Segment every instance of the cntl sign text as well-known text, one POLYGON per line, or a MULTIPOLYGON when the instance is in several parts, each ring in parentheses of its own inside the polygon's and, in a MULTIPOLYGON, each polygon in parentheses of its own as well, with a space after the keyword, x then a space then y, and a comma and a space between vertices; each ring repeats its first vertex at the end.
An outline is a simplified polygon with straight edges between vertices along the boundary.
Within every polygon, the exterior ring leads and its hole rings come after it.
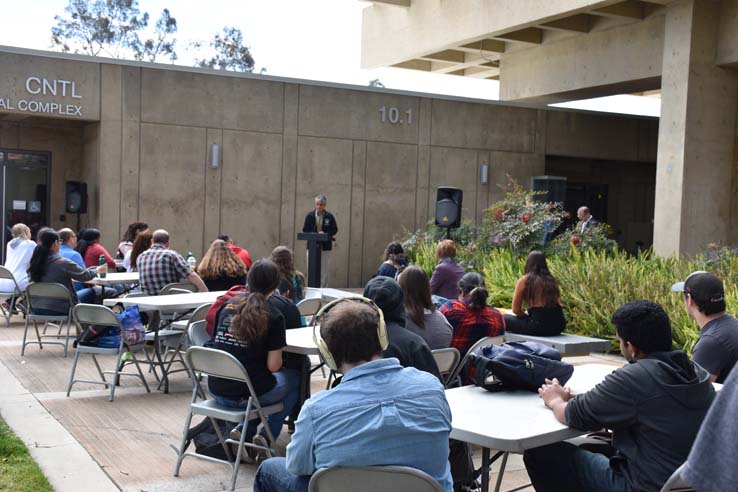
POLYGON ((27 93, 34 95, 40 94, 66 97, 68 95, 74 98, 81 99, 82 97, 76 93, 76 82, 72 81, 56 79, 54 80, 32 76, 27 79, 25 85, 27 93))
MULTIPOLYGON (((7 97, 0 97, 0 110, 14 110, 24 112, 50 114, 69 116, 82 116, 82 105, 50 101, 41 101, 31 97, 20 99, 16 101, 7 97)), ((35 76, 26 78, 25 85, 26 92, 32 96, 39 96, 70 97, 74 99, 82 99, 82 96, 78 94, 76 82, 62 79, 51 79, 35 76)))

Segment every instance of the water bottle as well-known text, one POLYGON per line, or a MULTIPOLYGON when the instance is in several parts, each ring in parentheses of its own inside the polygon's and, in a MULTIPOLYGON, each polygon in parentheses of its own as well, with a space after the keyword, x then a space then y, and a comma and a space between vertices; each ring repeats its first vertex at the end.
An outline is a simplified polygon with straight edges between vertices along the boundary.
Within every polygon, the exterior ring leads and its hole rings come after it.
MULTIPOLYGON (((106 265, 106 260, 104 255, 100 255, 99 258, 98 263, 100 266, 105 265, 106 265)), ((105 278, 106 276, 106 272, 104 271, 99 272, 99 278, 105 278)))
POLYGON ((189 252, 188 253, 187 260, 186 260, 190 268, 194 270, 197 264, 197 263, 196 259, 191 251, 189 252))

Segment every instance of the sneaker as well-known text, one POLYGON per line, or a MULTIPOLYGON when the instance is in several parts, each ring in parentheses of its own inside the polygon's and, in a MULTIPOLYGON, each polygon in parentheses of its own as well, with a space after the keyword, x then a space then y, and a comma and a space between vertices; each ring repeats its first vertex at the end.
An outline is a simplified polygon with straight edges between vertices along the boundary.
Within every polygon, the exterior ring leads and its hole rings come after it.
MULTIPOLYGON (((257 450, 248 445, 244 444, 244 451, 241 456, 241 461, 248 464, 252 464, 256 463, 257 454, 257 450)), ((231 430, 229 436, 231 440, 240 441, 241 437, 241 429, 235 428, 231 430)))
POLYGON ((257 461, 263 461, 264 459, 273 457, 273 453, 271 452, 269 444, 267 438, 261 434, 257 433, 254 437, 252 441, 254 445, 260 446, 266 449, 259 449, 251 448, 256 453, 256 457, 257 461))
POLYGON ((15 308, 21 313, 25 315, 26 313, 27 315, 27 308, 24 301, 21 299, 15 301, 15 308))

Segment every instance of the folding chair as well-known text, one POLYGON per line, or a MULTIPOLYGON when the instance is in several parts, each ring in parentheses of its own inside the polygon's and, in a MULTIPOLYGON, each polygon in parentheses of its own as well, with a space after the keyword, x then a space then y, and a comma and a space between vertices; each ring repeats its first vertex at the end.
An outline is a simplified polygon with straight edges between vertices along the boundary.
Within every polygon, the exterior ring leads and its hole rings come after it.
POLYGON ((241 456, 245 446, 261 449, 274 454, 275 439, 268 426, 266 417, 282 410, 282 403, 261 407, 249 377, 243 366, 232 354, 216 349, 192 346, 187 350, 185 358, 192 377, 193 388, 189 411, 185 424, 173 476, 178 476, 183 459, 187 456, 192 456, 229 465, 232 470, 230 490, 234 490, 241 456), (205 394, 195 373, 238 381, 246 384, 251 395, 246 408, 242 410, 220 405, 213 400, 200 399, 201 395, 205 394), (210 418, 228 459, 224 460, 191 452, 185 452, 188 446, 187 437, 193 415, 202 415, 210 418), (215 419, 219 419, 238 424, 243 424, 245 430, 249 420, 261 419, 269 444, 269 448, 256 445, 245 440, 246 432, 242 432, 239 441, 224 437, 215 419), (230 443, 238 446, 235 458, 231 461, 230 443))
POLYGON ((456 385, 461 386, 461 372, 467 363, 472 353, 480 347, 492 344, 501 345, 504 341, 504 336, 498 336, 496 337, 483 337, 472 345, 464 356, 460 363, 458 363, 455 369, 448 375, 446 386, 449 387, 453 387, 456 385))
POLYGON ((188 329, 188 337, 190 346, 197 346, 202 347, 211 338, 206 329, 206 321, 202 320, 203 321, 197 321, 189 324, 188 329))
POLYGON ((172 354, 165 371, 169 374, 174 372, 185 371, 185 362, 182 356, 182 350, 189 348, 189 339, 187 335, 190 327, 194 322, 204 321, 208 311, 213 303, 207 303, 198 307, 187 321, 187 326, 183 330, 172 327, 170 329, 160 330, 159 336, 161 337, 164 332, 164 337, 160 339, 162 344, 166 349, 164 359, 166 360, 168 354, 172 354), (183 364, 183 368, 175 371, 170 371, 171 366, 177 357, 179 357, 179 362, 183 364), (175 337, 178 332, 180 337, 175 337))
POLYGON ((665 483, 659 492, 693 492, 696 490, 694 488, 686 484, 681 478, 681 474, 685 464, 680 465, 665 483))
POLYGON ((8 307, 7 311, 0 302, 0 315, 6 319, 7 326, 10 326, 10 322, 12 315, 12 310, 15 305, 16 299, 23 299, 23 292, 19 287, 11 271, 6 268, 7 267, 0 266, 0 280, 6 280, 12 282, 12 288, 6 289, 0 289, 0 301, 6 298, 9 298, 8 307))
POLYGON ((116 387, 119 382, 119 377, 123 375, 139 377, 149 393, 150 389, 141 369, 138 361, 135 356, 135 352, 144 350, 144 344, 129 345, 120 324, 120 320, 110 308, 104 306, 89 304, 78 304, 73 309, 74 320, 82 327, 89 325, 112 327, 117 327, 121 335, 120 347, 108 348, 81 345, 77 345, 67 390, 67 397, 69 397, 73 384, 79 382, 103 385, 110 389, 109 402, 113 401, 116 387), (81 354, 90 354, 101 378, 101 381, 74 379, 78 360, 81 354), (96 355, 117 355, 115 371, 101 371, 96 355), (123 367, 128 363, 134 363, 139 374, 122 372, 123 367), (113 374, 113 382, 108 382, 105 378, 105 374, 113 374), (123 355, 130 352, 130 360, 123 360, 123 355))
POLYGON ((421 470, 402 466, 372 466, 368 467, 344 467, 322 468, 312 475, 308 488, 308 492, 343 492, 347 490, 354 492, 441 492, 441 485, 432 477, 421 470))
POLYGON ((26 345, 38 342, 40 349, 44 349, 42 339, 53 338, 57 341, 46 341, 45 344, 56 345, 62 345, 64 348, 64 357, 66 357, 68 352, 68 344, 70 336, 70 330, 72 322, 72 308, 74 302, 68 289, 64 285, 56 283, 30 283, 26 289, 26 297, 28 308, 25 323, 21 355, 24 355, 26 345), (46 315, 38 314, 33 314, 33 306, 41 299, 51 299, 65 301, 68 307, 67 314, 46 315), (44 330, 49 323, 59 323, 59 333, 48 335, 39 333, 38 324, 39 321, 44 321, 44 330), (29 326, 29 322, 33 322, 34 327, 38 341, 27 341, 27 335, 29 326), (61 334, 65 323, 66 325, 66 335, 61 334), (64 341, 59 340, 64 337, 64 341))
POLYGON ((432 354, 435 360, 441 374, 444 378, 443 382, 445 386, 449 384, 450 380, 449 378, 456 368, 460 359, 460 355, 457 349, 452 347, 447 348, 432 350, 432 354))
POLYGON ((304 299, 297 303, 297 306, 301 316, 312 316, 316 314, 320 309, 322 305, 322 298, 310 298, 308 299, 304 299))

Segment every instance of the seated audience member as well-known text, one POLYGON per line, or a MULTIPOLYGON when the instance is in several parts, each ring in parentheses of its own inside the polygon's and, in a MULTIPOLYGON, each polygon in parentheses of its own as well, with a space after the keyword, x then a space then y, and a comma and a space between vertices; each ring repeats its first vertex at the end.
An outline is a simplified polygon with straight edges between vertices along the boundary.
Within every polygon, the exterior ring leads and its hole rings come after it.
POLYGON ((384 254, 384 258, 385 260, 379 268, 375 276, 384 276, 392 278, 396 278, 398 272, 408 266, 408 260, 401 243, 397 241, 393 241, 387 245, 384 254))
POLYGON ((470 272, 463 275, 458 285, 459 299, 446 301, 439 310, 446 318, 454 329, 450 345, 458 350, 462 357, 466 354, 471 346, 483 337, 494 337, 504 335, 505 329, 504 319, 500 312, 486 304, 488 295, 483 278, 479 273, 470 272))
POLYGON ((414 265, 408 267, 399 275, 398 282, 403 291, 406 316, 405 327, 425 340, 431 350, 449 347, 452 335, 452 328, 448 321, 436 308, 431 299, 429 281, 424 269, 414 265))
POLYGON ((305 283, 304 276, 294 268, 294 255, 291 249, 285 246, 277 246, 271 253, 271 260, 279 267, 281 275, 280 291, 292 300, 296 304, 305 299, 305 283))
POLYGON ((86 267, 94 267, 99 266, 99 257, 103 256, 108 267, 114 272, 116 268, 115 260, 100 243, 101 235, 99 230, 95 229, 86 229, 82 236, 82 240, 78 242, 78 251, 82 257, 86 267))
POLYGON ((436 251, 436 256, 438 263, 433 272, 430 281, 431 294, 442 297, 446 299, 454 299, 458 297, 458 283, 464 274, 464 268, 459 265, 455 260, 456 252, 456 247, 452 240, 448 239, 439 242, 436 251))
POLYGON ((566 328, 566 319, 561 306, 560 293, 556 280, 551 274, 548 268, 545 256, 541 251, 533 251, 528 255, 524 270, 524 276, 519 279, 516 284, 513 297, 512 310, 515 315, 505 315, 505 323, 507 331, 529 335, 546 336, 558 335, 566 328), (524 302, 528 307, 527 311, 522 309, 524 302))
POLYGON ((166 285, 172 283, 187 281, 195 285, 199 292, 209 291, 199 275, 192 270, 182 256, 174 250, 169 249, 170 241, 168 232, 160 229, 154 232, 152 236, 152 246, 137 257, 136 262, 140 277, 140 289, 148 295, 158 295, 161 289, 166 285))
MULTIPOLYGON (((79 265, 83 269, 87 269, 80 253, 76 251, 77 244, 77 240, 73 230, 69 228, 64 228, 58 231, 60 243, 59 255, 79 265)), ((74 281, 73 285, 80 303, 93 303, 95 299, 95 290, 80 282, 74 281)))
POLYGON ((236 254, 228 248, 227 244, 223 240, 215 239, 211 244, 197 268, 197 272, 204 282, 209 291, 222 291, 230 289, 233 285, 244 285, 246 281, 246 267, 236 254))
POLYGON ((248 270, 252 265, 252 260, 248 251, 238 246, 231 240, 230 235, 222 234, 217 237, 217 239, 222 240, 227 243, 229 249, 235 253, 239 257, 248 270))
POLYGON ((127 228, 122 239, 117 248, 116 258, 121 259, 125 259, 126 255, 132 250, 134 241, 139 234, 147 230, 148 230, 148 224, 141 222, 132 222, 127 228))
POLYGON ((137 264, 137 260, 141 253, 142 253, 150 248, 152 244, 153 233, 147 230, 139 233, 134 241, 133 246, 126 254, 123 263, 127 272, 138 272, 137 264))
MULTIPOLYGON (((23 291, 29 283, 28 273, 27 272, 31 257, 36 246, 35 242, 31 240, 31 231, 25 224, 19 223, 13 226, 11 231, 13 239, 8 242, 6 248, 6 257, 5 266, 13 275, 20 290, 23 291)), ((0 280, 0 289, 4 292, 12 292, 15 288, 11 280, 0 280)))
MULTIPOLYGON (((321 350, 333 360, 337 369, 343 376, 341 384, 330 390, 318 393, 306 401, 300 413, 285 458, 272 458, 263 462, 256 473, 254 492, 307 492, 310 477, 317 469, 344 466, 400 465, 422 470, 439 482, 444 492, 452 492, 452 483, 448 458, 448 445, 451 426, 451 416, 443 387, 435 377, 414 368, 403 368, 396 358, 382 358, 381 317, 377 308, 357 299, 340 300, 321 316, 319 332, 324 344, 321 350)), ((345 490, 352 489, 348 483, 345 490)))
POLYGON ((699 492, 724 492, 735 489, 738 482, 738 449, 738 418, 738 366, 734 368, 725 380, 722 390, 718 393, 705 418, 681 474, 682 479, 693 486, 699 492))
MULTIPOLYGON (((67 287, 75 304, 79 301, 75 290, 72 284, 73 280, 84 282, 94 279, 99 272, 107 272, 107 265, 100 265, 93 269, 84 269, 74 262, 59 255, 60 243, 59 234, 50 228, 42 228, 37 235, 39 245, 35 247, 28 270, 29 277, 32 282, 59 283, 67 287)), ((66 300, 40 298, 33 301, 32 310, 33 314, 59 314, 66 315, 70 307, 66 300)))
POLYGON ((630 363, 616 370, 593 389, 580 395, 574 395, 555 380, 543 385, 539 392, 544 403, 561 423, 577 429, 593 431, 605 428, 612 430, 615 455, 611 458, 579 448, 571 443, 562 442, 525 451, 524 462, 536 492, 559 491, 625 492, 635 491, 658 492, 669 477, 686 459, 695 437, 715 395, 708 372, 690 360, 683 351, 672 351, 672 334, 668 316, 661 306, 653 302, 640 300, 624 304, 612 316, 622 354, 630 363))
POLYGON ((440 378, 440 373, 434 358, 428 346, 423 339, 405 328, 405 310, 403 300, 403 291, 396 281, 387 277, 375 277, 368 282, 363 292, 363 296, 373 301, 383 312, 389 344, 384 353, 385 358, 396 357, 403 367, 413 367, 432 374, 440 378))
MULTIPOLYGON (((249 291, 229 299, 217 316, 213 348, 232 353, 246 369, 260 403, 266 405, 283 402, 283 410, 266 418, 272 435, 276 439, 280 433, 285 419, 293 409, 299 396, 299 371, 282 369, 282 350, 286 343, 284 316, 268 302, 268 298, 273 296, 279 280, 279 273, 275 264, 268 260, 260 260, 253 265, 248 275, 249 291)), ((211 377, 208 384, 210 392, 219 404, 235 408, 246 408, 250 394, 246 384, 226 379, 211 377)), ((247 427, 245 439, 259 445, 268 446, 265 429, 257 434, 258 420, 252 420, 247 427)), ((237 428, 231 438, 240 439, 242 429, 237 428)), ((246 447, 252 457, 254 449, 246 447)))
POLYGON ((672 287, 672 291, 683 293, 684 304, 687 312, 700 328, 700 334, 693 350, 693 358, 695 362, 707 370, 711 375, 711 380, 722 384, 738 360, 738 319, 726 313, 726 307, 723 283, 718 277, 703 271, 691 273, 684 282, 675 283, 672 287))

